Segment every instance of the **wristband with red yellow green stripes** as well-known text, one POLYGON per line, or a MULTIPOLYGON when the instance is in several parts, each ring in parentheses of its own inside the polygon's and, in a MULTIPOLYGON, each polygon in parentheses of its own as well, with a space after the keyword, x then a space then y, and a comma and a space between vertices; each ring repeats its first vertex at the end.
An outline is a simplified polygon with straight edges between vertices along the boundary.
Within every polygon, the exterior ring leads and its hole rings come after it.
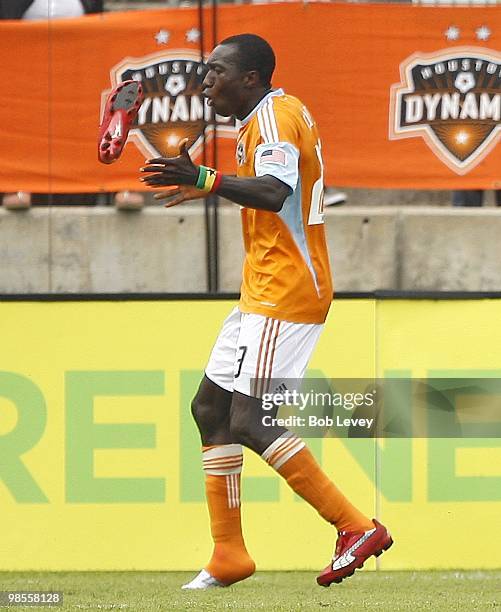
POLYGON ((206 192, 207 193, 215 192, 217 188, 218 188, 222 178, 222 174, 214 169, 201 165, 200 164, 198 176, 196 184, 196 188, 206 192))

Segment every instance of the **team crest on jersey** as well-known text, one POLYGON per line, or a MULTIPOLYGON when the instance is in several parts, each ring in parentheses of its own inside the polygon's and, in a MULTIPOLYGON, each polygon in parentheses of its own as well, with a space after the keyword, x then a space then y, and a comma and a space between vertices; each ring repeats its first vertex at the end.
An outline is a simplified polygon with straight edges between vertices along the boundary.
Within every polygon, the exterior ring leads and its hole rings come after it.
POLYGON ((422 137, 431 149, 447 166, 460 175, 466 174, 488 155, 499 139, 501 124, 501 54, 491 50, 472 47, 459 47, 430 54, 416 53, 400 65, 401 82, 392 86, 390 110, 390 139, 422 137))
MULTIPOLYGON (((214 123, 216 123, 218 136, 236 137, 235 119, 216 116, 214 122, 211 110, 201 92, 201 87, 205 72, 204 64, 200 59, 200 54, 191 50, 161 51, 141 58, 126 58, 110 71, 112 87, 126 80, 133 79, 142 82, 145 97, 129 137, 146 157, 173 156, 178 154, 180 141, 188 137, 188 147, 191 155, 196 156, 202 150, 205 130, 206 140, 210 140, 214 133, 214 123)), ((109 90, 102 93, 102 101, 108 96, 109 90)))
POLYGON ((237 142, 236 153, 237 164, 240 166, 244 164, 246 160, 245 149, 245 143, 241 140, 237 142))

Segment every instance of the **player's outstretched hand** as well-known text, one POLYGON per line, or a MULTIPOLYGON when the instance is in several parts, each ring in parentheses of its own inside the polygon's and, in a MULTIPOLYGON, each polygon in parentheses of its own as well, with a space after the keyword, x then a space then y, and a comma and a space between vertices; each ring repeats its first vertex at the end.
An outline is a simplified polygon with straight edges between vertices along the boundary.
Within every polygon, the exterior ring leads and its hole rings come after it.
POLYGON ((156 158, 147 160, 145 165, 139 170, 147 175, 139 179, 151 188, 176 185, 195 185, 198 178, 198 167, 192 161, 189 155, 187 147, 188 139, 183 139, 180 144, 179 149, 179 155, 171 158, 156 158))
POLYGON ((157 200, 168 200, 163 206, 167 208, 175 206, 189 200, 204 198, 208 195, 205 191, 197 189, 196 187, 184 185, 174 187, 168 191, 156 193, 153 197, 157 200))

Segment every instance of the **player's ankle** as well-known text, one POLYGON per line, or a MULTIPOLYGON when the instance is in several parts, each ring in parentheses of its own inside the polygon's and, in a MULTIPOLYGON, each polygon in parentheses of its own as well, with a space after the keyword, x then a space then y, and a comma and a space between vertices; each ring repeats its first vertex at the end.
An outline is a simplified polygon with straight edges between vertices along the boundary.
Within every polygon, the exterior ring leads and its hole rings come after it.
POLYGON ((211 560, 205 568, 211 575, 224 585, 228 585, 245 579, 251 576, 255 571, 256 567, 254 562, 246 551, 237 551, 229 549, 224 549, 227 547, 216 546, 213 553, 211 560))
POLYGON ((218 568, 214 569, 210 569, 210 563, 205 569, 224 586, 228 586, 248 578, 254 574, 256 568, 255 564, 251 559, 247 564, 240 564, 237 566, 230 568, 222 569, 218 568))
POLYGON ((334 524, 338 532, 340 531, 354 533, 363 533, 372 529, 375 527, 374 523, 369 519, 360 519, 358 520, 352 520, 334 524))

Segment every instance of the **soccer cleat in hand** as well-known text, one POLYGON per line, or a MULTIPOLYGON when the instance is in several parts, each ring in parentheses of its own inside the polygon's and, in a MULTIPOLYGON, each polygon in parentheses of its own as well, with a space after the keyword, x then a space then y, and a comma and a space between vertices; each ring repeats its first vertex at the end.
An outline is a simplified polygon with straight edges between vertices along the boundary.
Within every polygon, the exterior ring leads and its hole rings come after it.
POLYGON ((110 164, 119 158, 126 142, 129 131, 136 117, 143 100, 143 91, 142 86, 138 81, 129 80, 121 83, 112 90, 107 99, 99 131, 98 144, 98 158, 102 163, 110 164))

